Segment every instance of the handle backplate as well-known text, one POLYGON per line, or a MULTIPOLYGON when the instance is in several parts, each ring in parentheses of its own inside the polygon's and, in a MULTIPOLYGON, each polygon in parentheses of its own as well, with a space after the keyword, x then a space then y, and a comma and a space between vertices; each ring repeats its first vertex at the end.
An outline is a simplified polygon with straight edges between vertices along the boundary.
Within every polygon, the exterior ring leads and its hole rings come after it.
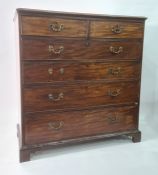
POLYGON ((119 54, 123 52, 123 47, 122 46, 118 47, 115 47, 111 46, 110 45, 109 50, 112 54, 119 54))
POLYGON ((50 31, 59 32, 63 31, 64 29, 64 25, 62 24, 57 23, 59 22, 55 22, 49 25, 49 27, 50 31))
POLYGON ((49 95, 48 93, 48 99, 54 101, 54 102, 59 101, 64 98, 64 94, 62 92, 60 93, 56 96, 50 93, 49 95))
POLYGON ((64 46, 59 46, 59 48, 55 49, 56 48, 52 45, 49 45, 48 48, 49 53, 60 54, 64 51, 64 46))
POLYGON ((60 68, 59 71, 62 76, 64 73, 64 68, 60 68))
POLYGON ((109 68, 109 73, 110 75, 119 76, 120 74, 121 68, 119 67, 115 68, 109 68))
POLYGON ((120 122, 120 118, 117 114, 116 112, 115 114, 111 115, 110 114, 107 118, 108 123, 111 124, 116 124, 120 122))
POLYGON ((49 67, 51 68, 48 68, 48 72, 51 76, 53 73, 53 68, 49 67))
POLYGON ((110 90, 108 91, 108 95, 112 97, 116 97, 120 95, 120 91, 122 91, 120 89, 116 89, 114 90, 110 90))
POLYGON ((58 130, 62 128, 64 124, 64 122, 63 121, 60 121, 56 122, 49 122, 48 125, 49 129, 54 130, 58 130))
POLYGON ((114 34, 119 34, 123 32, 121 31, 123 31, 121 26, 117 24, 116 25, 111 28, 113 29, 111 29, 114 34))

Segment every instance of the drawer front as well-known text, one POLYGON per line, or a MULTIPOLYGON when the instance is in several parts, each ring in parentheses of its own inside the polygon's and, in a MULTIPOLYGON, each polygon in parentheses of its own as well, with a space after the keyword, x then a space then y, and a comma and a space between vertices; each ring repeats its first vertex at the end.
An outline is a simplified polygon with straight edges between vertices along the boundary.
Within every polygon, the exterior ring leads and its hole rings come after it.
POLYGON ((138 79, 139 79, 140 75, 140 63, 136 62, 125 62, 105 63, 70 63, 42 62, 33 62, 29 61, 31 62, 25 62, 23 66, 23 70, 24 70, 23 74, 24 78, 24 83, 41 83, 61 81, 70 81, 91 80, 100 80, 104 79, 108 80, 127 79, 133 78, 138 79))
POLYGON ((90 32, 90 36, 96 38, 143 38, 144 26, 144 24, 142 23, 131 22, 127 22, 109 21, 92 21, 91 24, 90 32))
POLYGON ((36 144, 40 143, 57 141, 76 138, 80 137, 91 136, 99 134, 102 134, 132 130, 137 129, 137 124, 138 108, 130 106, 132 107, 112 108, 108 108, 93 110, 76 111, 60 113, 50 113, 28 114, 25 118, 25 144, 36 144))
POLYGON ((59 18, 47 17, 38 17, 22 16, 22 23, 21 28, 22 26, 21 34, 23 35, 27 35, 46 36, 55 36, 76 37, 84 37, 87 35, 87 31, 86 26, 87 28, 87 22, 83 20, 64 19, 59 18))
POLYGON ((43 40, 23 39, 22 42, 22 56, 20 56, 24 59, 54 59, 58 60, 59 59, 69 59, 73 60, 80 59, 129 59, 141 59, 142 47, 142 46, 141 42, 135 41, 97 41, 91 40, 89 44, 90 45, 86 45, 86 41, 72 40, 61 40, 63 41, 55 40, 43 40))
POLYGON ((80 108, 92 106, 106 105, 115 104, 126 103, 137 102, 139 97, 139 83, 135 82, 109 83, 100 83, 96 82, 98 83, 89 83, 70 85, 66 85, 62 86, 56 85, 39 86, 33 87, 25 87, 23 90, 23 99, 24 111, 26 112, 30 112, 48 110, 66 109, 69 108, 80 108))

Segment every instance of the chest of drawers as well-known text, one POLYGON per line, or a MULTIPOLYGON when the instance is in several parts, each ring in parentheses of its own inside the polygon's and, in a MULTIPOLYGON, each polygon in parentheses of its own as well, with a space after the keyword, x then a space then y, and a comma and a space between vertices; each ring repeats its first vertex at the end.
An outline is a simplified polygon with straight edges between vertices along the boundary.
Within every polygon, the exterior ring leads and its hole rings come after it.
POLYGON ((30 154, 38 150, 51 148, 58 146, 97 140, 115 136, 125 135, 131 137, 133 142, 139 142, 141 138, 141 134, 138 129, 141 69, 143 45, 144 27, 145 18, 141 17, 129 17, 71 13, 53 12, 23 9, 17 9, 17 14, 15 18, 17 42, 17 61, 19 70, 19 102, 21 114, 18 126, 18 133, 20 149, 20 161, 22 162, 30 160, 30 154))

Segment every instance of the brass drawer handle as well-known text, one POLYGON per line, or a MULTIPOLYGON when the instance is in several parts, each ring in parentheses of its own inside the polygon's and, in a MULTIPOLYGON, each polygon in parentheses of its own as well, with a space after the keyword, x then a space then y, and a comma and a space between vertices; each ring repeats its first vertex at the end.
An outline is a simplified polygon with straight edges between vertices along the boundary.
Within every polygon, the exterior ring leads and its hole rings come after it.
POLYGON ((118 34, 122 33, 122 29, 120 25, 116 24, 118 25, 116 25, 112 27, 112 31, 114 34, 118 34))
POLYGON ((108 116, 108 118, 107 119, 109 124, 115 124, 120 122, 120 118, 116 115, 118 114, 113 114, 115 115, 108 116))
POLYGON ((120 89, 116 89, 114 90, 109 90, 108 95, 112 97, 115 97, 120 95, 120 89))
POLYGON ((56 32, 60 32, 64 29, 64 25, 62 24, 57 23, 59 22, 54 22, 54 23, 49 25, 49 29, 52 31, 56 32))
POLYGON ((111 53, 116 54, 121 54, 119 53, 123 52, 123 47, 116 47, 110 46, 109 50, 110 50, 111 53))
POLYGON ((54 98, 54 95, 52 94, 48 94, 49 101, 50 100, 55 101, 59 101, 64 98, 64 94, 63 93, 59 93, 56 98, 55 96, 54 98))
POLYGON ((49 129, 58 130, 62 128, 64 124, 64 122, 62 121, 58 122, 49 122, 48 125, 49 129))
POLYGON ((50 75, 53 74, 53 68, 49 68, 48 71, 48 72, 50 75))
POLYGON ((64 47, 62 46, 61 46, 57 49, 55 49, 53 45, 49 45, 48 49, 49 51, 49 53, 60 54, 62 54, 60 53, 64 51, 64 47))
POLYGON ((109 74, 116 76, 119 76, 120 74, 121 68, 119 67, 117 68, 110 68, 109 70, 109 74))

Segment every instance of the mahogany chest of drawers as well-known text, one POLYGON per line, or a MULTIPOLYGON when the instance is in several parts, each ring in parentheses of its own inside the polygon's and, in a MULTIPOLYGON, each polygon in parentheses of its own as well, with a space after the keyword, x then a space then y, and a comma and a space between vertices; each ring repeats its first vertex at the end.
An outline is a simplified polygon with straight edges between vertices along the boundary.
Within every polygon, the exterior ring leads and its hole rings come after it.
POLYGON ((21 113, 20 120, 18 126, 18 133, 20 148, 20 160, 21 162, 30 160, 30 154, 38 150, 52 148, 56 146, 64 145, 95 140, 102 139, 109 137, 124 135, 131 137, 133 142, 139 142, 141 138, 141 134, 138 129, 139 113, 140 86, 144 29, 144 22, 146 18, 142 17, 133 17, 113 16, 56 12, 43 11, 23 9, 17 9, 17 13, 15 20, 17 30, 17 41, 19 76, 19 85, 21 113))

